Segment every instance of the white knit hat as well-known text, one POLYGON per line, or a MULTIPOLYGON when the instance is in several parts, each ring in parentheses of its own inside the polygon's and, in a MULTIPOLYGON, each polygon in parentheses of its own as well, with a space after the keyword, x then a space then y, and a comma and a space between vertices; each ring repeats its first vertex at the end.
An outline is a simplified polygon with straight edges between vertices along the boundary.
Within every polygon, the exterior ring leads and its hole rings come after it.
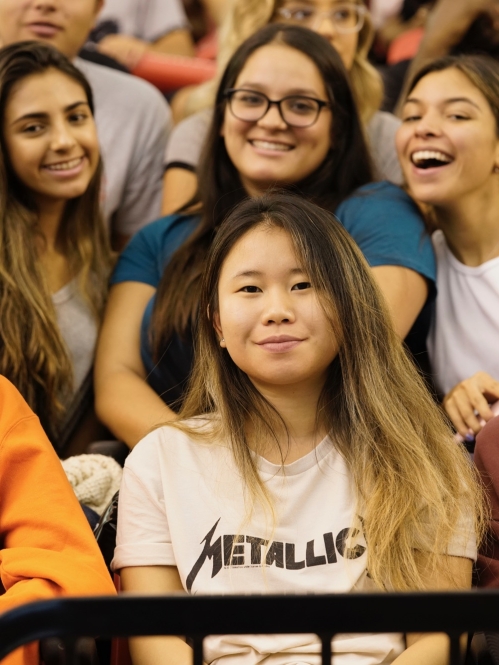
POLYGON ((62 461, 62 465, 69 481, 79 501, 92 509, 100 515, 111 500, 115 493, 119 490, 123 471, 119 464, 111 457, 99 454, 84 454, 82 455, 74 456, 62 461))

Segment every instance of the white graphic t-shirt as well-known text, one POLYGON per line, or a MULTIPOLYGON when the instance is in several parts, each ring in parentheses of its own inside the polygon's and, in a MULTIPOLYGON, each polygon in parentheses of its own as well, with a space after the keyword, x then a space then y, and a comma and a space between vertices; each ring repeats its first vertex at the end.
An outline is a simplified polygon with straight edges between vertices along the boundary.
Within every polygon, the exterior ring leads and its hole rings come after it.
MULTIPOLYGON (((272 499, 275 511, 275 522, 258 506, 248 515, 244 485, 229 448, 221 443, 202 443, 171 427, 163 427, 151 433, 136 446, 126 461, 120 496, 118 532, 113 569, 118 570, 130 566, 173 565, 177 567, 185 590, 194 594, 300 593, 326 593, 375 590, 366 572, 366 543, 359 528, 353 542, 347 542, 348 529, 361 523, 355 517, 355 501, 351 479, 344 461, 327 437, 314 451, 293 463, 280 467, 260 457, 255 458, 262 478, 272 499)), ((205 662, 228 665, 277 665, 316 664, 320 662, 320 643, 315 635, 294 635, 218 636, 205 639, 205 662)), ((401 634, 340 634, 332 641, 335 665, 378 665, 392 662, 404 647, 401 634)), ((448 553, 476 559, 475 538, 463 524, 448 553)))

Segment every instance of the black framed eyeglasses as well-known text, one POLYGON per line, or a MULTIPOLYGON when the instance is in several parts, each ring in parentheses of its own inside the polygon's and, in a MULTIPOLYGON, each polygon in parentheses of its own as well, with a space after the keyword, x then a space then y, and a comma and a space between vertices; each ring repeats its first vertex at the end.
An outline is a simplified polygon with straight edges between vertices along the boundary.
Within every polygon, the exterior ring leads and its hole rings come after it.
POLYGON ((243 88, 237 89, 232 88, 225 90, 224 95, 227 99, 230 110, 234 117, 247 122, 256 122, 264 117, 272 105, 276 105, 282 119, 288 126, 300 128, 310 127, 316 122, 322 109, 330 106, 329 102, 311 97, 300 95, 290 95, 278 100, 271 100, 263 93, 243 88))
POLYGON ((325 11, 318 11, 308 5, 303 5, 298 2, 294 2, 278 9, 275 15, 279 21, 305 26, 313 30, 317 30, 324 19, 327 18, 332 22, 336 31, 342 34, 349 34, 359 32, 363 27, 367 10, 365 6, 349 2, 335 4, 331 10, 325 11))

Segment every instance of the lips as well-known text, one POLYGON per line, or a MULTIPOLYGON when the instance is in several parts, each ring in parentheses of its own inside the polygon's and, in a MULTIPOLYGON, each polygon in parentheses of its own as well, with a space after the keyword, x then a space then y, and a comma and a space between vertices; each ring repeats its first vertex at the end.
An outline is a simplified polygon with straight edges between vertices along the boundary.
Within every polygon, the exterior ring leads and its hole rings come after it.
POLYGON ((32 33, 39 37, 50 38, 56 36, 62 29, 62 28, 52 23, 46 22, 34 22, 27 25, 32 33))
POLYGON ((298 346, 304 340, 302 339, 287 335, 282 335, 278 336, 271 336, 257 343, 259 346, 272 353, 284 353, 298 346))

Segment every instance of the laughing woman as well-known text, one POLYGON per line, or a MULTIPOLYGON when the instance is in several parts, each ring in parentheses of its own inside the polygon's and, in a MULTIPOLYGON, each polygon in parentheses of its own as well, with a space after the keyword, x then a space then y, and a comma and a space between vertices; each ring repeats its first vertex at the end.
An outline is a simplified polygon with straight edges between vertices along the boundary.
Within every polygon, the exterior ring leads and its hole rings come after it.
POLYGON ((60 455, 68 454, 72 437, 77 435, 85 411, 90 405, 91 370, 99 320, 106 296, 111 254, 99 210, 99 185, 101 177, 101 164, 93 111, 92 91, 85 78, 67 59, 51 47, 33 42, 23 42, 0 50, 0 372, 14 384, 38 416, 60 455))
POLYGON ((397 140, 399 156, 410 191, 416 199, 431 206, 439 229, 433 236, 438 268, 436 317, 429 338, 428 345, 437 387, 443 397, 444 408, 460 434, 470 440, 493 415, 489 404, 499 400, 499 225, 497 219, 499 208, 499 74, 496 61, 480 56, 446 57, 425 67, 416 75, 403 108, 403 124, 398 132, 397 140))

